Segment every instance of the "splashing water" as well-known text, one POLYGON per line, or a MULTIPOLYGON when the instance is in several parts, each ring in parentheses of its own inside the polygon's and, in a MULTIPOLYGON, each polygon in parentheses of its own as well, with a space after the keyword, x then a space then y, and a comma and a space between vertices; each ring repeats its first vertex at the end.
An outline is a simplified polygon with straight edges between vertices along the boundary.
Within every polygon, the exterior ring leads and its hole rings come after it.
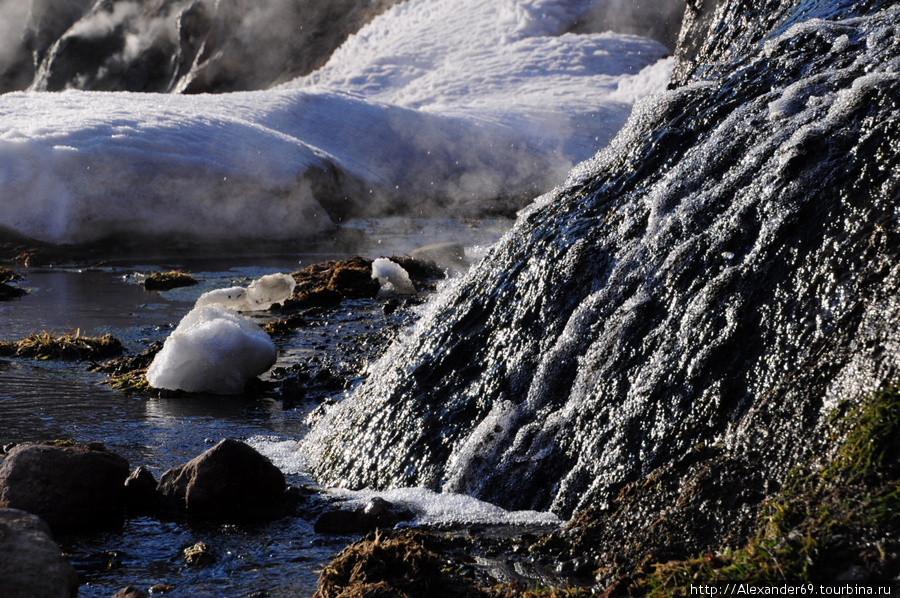
POLYGON ((475 270, 441 297, 408 338, 394 346, 362 387, 319 420, 306 442, 316 476, 325 483, 377 488, 416 485, 469 494, 508 508, 550 509, 562 515, 610 500, 620 488, 702 445, 717 445, 775 480, 819 447, 825 416, 839 401, 854 398, 896 375, 898 363, 898 186, 900 155, 900 10, 872 3, 850 7, 824 2, 759 6, 759 20, 735 16, 735 2, 720 5, 696 64, 675 70, 695 73, 675 89, 639 103, 626 128, 609 147, 573 171, 566 185, 538 201, 475 270))

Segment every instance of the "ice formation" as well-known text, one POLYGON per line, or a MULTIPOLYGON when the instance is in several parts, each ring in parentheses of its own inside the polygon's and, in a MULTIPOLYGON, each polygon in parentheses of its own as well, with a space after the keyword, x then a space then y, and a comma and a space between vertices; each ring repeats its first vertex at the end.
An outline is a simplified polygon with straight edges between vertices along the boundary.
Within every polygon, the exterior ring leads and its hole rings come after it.
POLYGON ((246 288, 237 286, 209 291, 200 296, 195 305, 197 307, 214 304, 218 304, 233 310, 241 312, 250 311, 263 311, 269 309, 276 304, 282 303, 290 297, 296 284, 295 280, 288 274, 277 273, 264 276, 254 281, 246 288))
POLYGON ((193 308, 168 338, 148 369, 146 377, 153 388, 220 394, 237 394, 242 392, 247 381, 265 372, 276 362, 277 350, 270 337, 253 321, 221 305, 213 304, 193 308))
POLYGON ((167 339, 148 369, 146 377, 153 388, 222 394, 237 394, 242 392, 247 381, 265 372, 276 362, 277 350, 270 337, 254 322, 236 311, 262 311, 290 297, 295 285, 294 279, 288 274, 277 273, 263 276, 246 287, 232 287, 204 293, 167 339))
POLYGON ((377 279, 381 286, 380 294, 414 295, 417 292, 406 270, 398 264, 387 258, 378 258, 373 261, 372 268, 372 278, 377 279))

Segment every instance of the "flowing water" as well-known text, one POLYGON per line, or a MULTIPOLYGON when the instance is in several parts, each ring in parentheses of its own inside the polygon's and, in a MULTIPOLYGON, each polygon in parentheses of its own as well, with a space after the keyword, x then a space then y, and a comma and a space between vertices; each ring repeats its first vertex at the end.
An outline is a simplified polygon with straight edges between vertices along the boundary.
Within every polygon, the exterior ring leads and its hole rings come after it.
MULTIPOLYGON (((157 401, 124 398, 99 386, 96 378, 72 368, 15 361, 0 365, 1 394, 22 434, 43 433, 107 442, 133 459, 161 468, 180 462, 223 435, 255 439, 302 486, 309 472, 323 485, 396 492, 403 488, 468 494, 508 509, 551 510, 564 518, 585 507, 610 505, 622 487, 687 458, 725 460, 721 494, 704 507, 717 537, 703 539, 698 525, 678 529, 687 555, 720 545, 740 517, 780 484, 792 466, 830 450, 827 422, 835 409, 898 377, 900 360, 900 10, 892 1, 725 0, 690 4, 685 38, 697 49, 696 57, 680 55, 672 90, 637 104, 631 120, 610 146, 574 171, 566 184, 535 203, 467 275, 448 284, 347 395, 315 412, 311 430, 306 430, 304 407, 278 405, 278 399, 157 401), (87 413, 68 405, 99 401, 104 405, 87 413), (756 497, 748 504, 734 488, 756 497)), ((300 517, 255 527, 197 528, 135 518, 111 535, 65 540, 78 561, 97 562, 96 554, 122 545, 121 566, 82 566, 88 583, 83 595, 102 596, 129 582, 171 581, 182 593, 305 595, 317 562, 339 546, 308 535, 309 520, 300 517), (180 563, 177 550, 208 534, 222 556, 213 569, 193 571, 180 563)), ((125 342, 142 344, 173 324, 179 295, 133 301, 125 342)), ((377 305, 354 305, 344 313, 351 331, 384 326, 377 305)), ((653 527, 672 505, 659 504, 633 515, 638 526, 653 527)), ((324 337, 285 351, 287 355, 332 348, 324 337)), ((52 326, 105 327, 64 321, 36 310, 52 326)), ((120 285, 125 271, 101 270, 120 285)), ((218 269, 221 281, 234 275, 218 269)))
MULTIPOLYGON (((305 441, 317 476, 329 483, 376 487, 417 485, 468 493, 508 508, 551 509, 564 517, 590 505, 610 504, 622 487, 705 446, 715 447, 752 474, 728 483, 771 491, 793 465, 824 449, 823 425, 834 408, 896 378, 900 360, 897 313, 900 177, 900 10, 892 2, 725 2, 719 2, 697 60, 675 71, 694 72, 673 89, 638 104, 629 123, 612 145, 574 171, 566 185, 543 198, 454 290, 444 294, 406 342, 396 345, 355 393, 320 419, 305 441), (354 438, 354 453, 341 449, 354 438)), ((718 513, 723 535, 742 507, 718 513)))
MULTIPOLYGON (((273 391, 260 396, 155 398, 128 396, 104 384, 105 375, 88 371, 86 363, 6 358, 0 361, 0 446, 32 440, 71 439, 80 442, 98 441, 127 458, 132 468, 144 464, 155 476, 198 455, 225 437, 248 441, 282 468, 290 485, 305 489, 296 514, 266 523, 247 525, 190 524, 144 516, 127 518, 121 528, 57 537, 82 577, 79 597, 107 597, 129 584, 146 590, 157 583, 172 586, 166 596, 275 596, 287 598, 312 595, 320 568, 354 538, 316 535, 311 528, 316 517, 335 497, 322 492, 305 472, 297 441, 307 433, 306 417, 325 397, 341 395, 343 385, 298 399, 273 391), (188 567, 180 551, 201 540, 209 543, 217 555, 214 565, 188 567)), ((59 333, 76 332, 93 336, 109 333, 123 342, 129 354, 138 353, 155 341, 163 341, 204 290, 244 284, 267 273, 295 271, 306 265, 353 255, 400 255, 446 235, 464 244, 473 258, 510 226, 507 221, 422 221, 394 218, 349 222, 342 253, 331 243, 321 252, 241 257, 174 259, 165 263, 106 263, 94 266, 25 268, 21 286, 29 291, 23 298, 0 303, 0 338, 12 341, 43 330, 59 333), (201 284, 163 292, 147 292, 140 284, 141 274, 176 267, 189 271, 201 284)), ((278 339, 279 362, 263 379, 278 381, 278 370, 301 366, 314 373, 324 368, 354 386, 364 374, 365 358, 417 317, 407 308, 385 316, 382 300, 354 300, 307 318, 311 324, 278 339)), ((261 323, 278 314, 254 314, 261 323)), ((495 514, 484 521, 499 520, 495 514)))

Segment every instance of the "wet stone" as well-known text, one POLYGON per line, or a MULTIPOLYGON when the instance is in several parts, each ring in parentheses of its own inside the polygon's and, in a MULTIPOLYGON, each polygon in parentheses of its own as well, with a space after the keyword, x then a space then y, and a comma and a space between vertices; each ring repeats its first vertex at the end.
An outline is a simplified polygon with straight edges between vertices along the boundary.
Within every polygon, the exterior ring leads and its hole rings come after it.
POLYGON ((170 469, 162 475, 157 488, 168 505, 192 517, 205 520, 227 520, 231 521, 264 519, 277 513, 284 501, 286 485, 283 473, 266 458, 248 445, 231 439, 226 439, 186 464, 170 469))
POLYGON ((16 446, 0 464, 0 508, 19 508, 40 516, 54 529, 82 528, 111 522, 120 518, 123 506, 124 482, 128 475, 128 463, 126 459, 104 448, 101 443, 86 445, 23 444, 16 446))
POLYGON ((216 561, 216 555, 211 546, 207 542, 201 541, 183 550, 183 557, 186 563, 191 566, 206 566, 216 561))
POLYGON ((347 534, 364 533, 381 528, 392 528, 399 522, 411 519, 415 515, 407 509, 396 508, 394 504, 379 497, 374 497, 365 504, 354 509, 340 509, 323 512, 317 520, 314 526, 316 533, 327 534, 347 534))

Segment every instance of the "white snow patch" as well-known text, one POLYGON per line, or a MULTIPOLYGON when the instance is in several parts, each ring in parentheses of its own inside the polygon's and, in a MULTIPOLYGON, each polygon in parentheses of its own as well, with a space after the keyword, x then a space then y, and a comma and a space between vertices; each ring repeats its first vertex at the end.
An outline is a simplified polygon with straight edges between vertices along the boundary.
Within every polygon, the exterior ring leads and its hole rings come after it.
POLYGON ((253 321, 221 305, 212 304, 193 308, 182 320, 174 331, 166 340, 162 349, 156 356, 147 371, 146 378, 153 388, 220 394, 237 394, 242 392, 247 381, 267 371, 276 362, 277 350, 270 337, 253 321))
POLYGON ((403 267, 387 258, 378 258, 373 261, 372 268, 372 278, 377 279, 381 286, 380 293, 385 294, 412 295, 417 292, 407 272, 403 267))
POLYGON ((288 274, 277 273, 264 276, 254 281, 246 288, 237 286, 209 291, 200 296, 194 307, 218 304, 238 312, 269 310, 273 305, 282 303, 290 297, 296 284, 295 280, 288 274))

